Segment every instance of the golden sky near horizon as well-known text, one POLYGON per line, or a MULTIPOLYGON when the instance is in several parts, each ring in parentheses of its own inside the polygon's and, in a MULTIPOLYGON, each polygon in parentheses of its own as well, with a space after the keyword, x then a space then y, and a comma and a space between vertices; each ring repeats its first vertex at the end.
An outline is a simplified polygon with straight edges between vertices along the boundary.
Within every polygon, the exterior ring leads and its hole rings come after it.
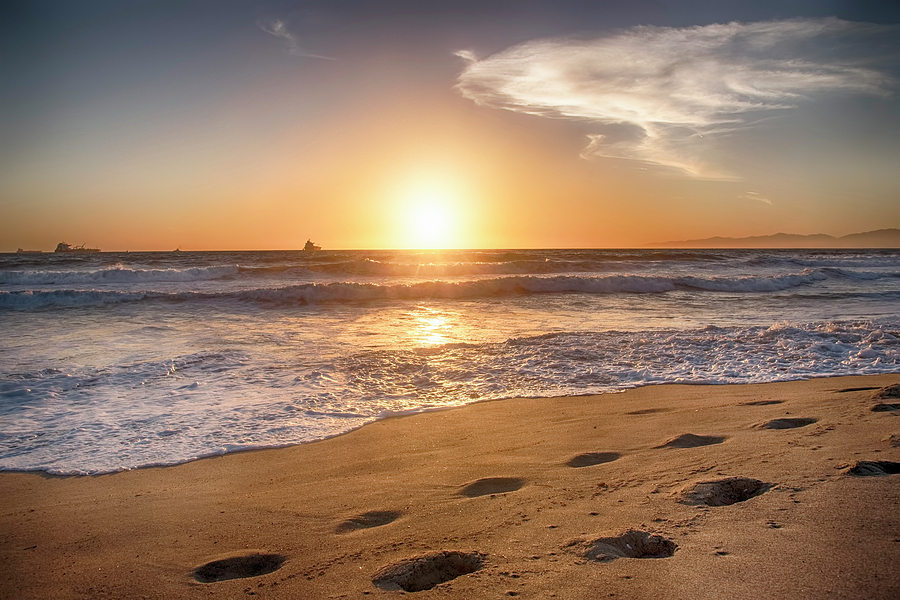
POLYGON ((527 10, 463 5, 455 9, 363 8, 362 3, 236 3, 211 16, 194 3, 102 3, 83 9, 53 2, 55 14, 18 5, 2 17, 10 33, 5 71, 15 85, 1 93, 6 113, 0 151, 0 252, 20 247, 51 250, 59 240, 114 250, 300 249, 308 237, 328 248, 399 248, 628 247, 669 240, 790 233, 837 235, 900 225, 900 106, 896 97, 898 53, 892 12, 877 26, 878 15, 795 14, 786 19, 728 4, 717 11, 656 12, 613 2, 604 8, 536 3, 527 10))

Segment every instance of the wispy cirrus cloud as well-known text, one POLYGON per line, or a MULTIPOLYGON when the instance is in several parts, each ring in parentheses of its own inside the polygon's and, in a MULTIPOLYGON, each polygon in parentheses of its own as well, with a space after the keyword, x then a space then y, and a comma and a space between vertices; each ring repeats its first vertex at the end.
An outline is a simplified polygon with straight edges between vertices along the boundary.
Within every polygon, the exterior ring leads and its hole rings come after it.
POLYGON ((761 195, 755 191, 748 191, 743 194, 739 196, 739 199, 748 200, 759 202, 770 205, 770 207, 773 203, 770 199, 761 195))
POLYGON ((262 20, 257 23, 260 29, 276 37, 283 39, 287 46, 289 54, 293 56, 330 60, 338 60, 334 58, 313 53, 301 47, 296 37, 288 31, 286 24, 282 20, 273 19, 271 20, 262 20))
POLYGON ((858 52, 872 36, 885 35, 889 27, 828 19, 719 24, 686 28, 638 27, 594 39, 558 38, 529 41, 480 60, 469 50, 455 53, 467 62, 455 86, 462 95, 482 105, 527 114, 595 123, 602 133, 591 134, 582 156, 630 159, 672 168, 694 177, 733 178, 700 158, 707 137, 748 126, 747 120, 796 107, 822 93, 888 95, 897 82, 891 76, 871 67, 871 57, 858 52))

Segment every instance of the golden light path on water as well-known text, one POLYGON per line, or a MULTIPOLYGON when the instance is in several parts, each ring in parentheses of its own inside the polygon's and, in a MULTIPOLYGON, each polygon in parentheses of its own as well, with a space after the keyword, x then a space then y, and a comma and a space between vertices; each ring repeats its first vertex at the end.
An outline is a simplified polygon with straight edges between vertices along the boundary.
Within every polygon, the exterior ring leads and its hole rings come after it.
POLYGON ((424 314, 418 314, 415 318, 417 328, 414 332, 415 336, 421 344, 434 346, 449 343, 451 340, 450 334, 453 328, 453 325, 449 316, 436 309, 423 306, 424 314))

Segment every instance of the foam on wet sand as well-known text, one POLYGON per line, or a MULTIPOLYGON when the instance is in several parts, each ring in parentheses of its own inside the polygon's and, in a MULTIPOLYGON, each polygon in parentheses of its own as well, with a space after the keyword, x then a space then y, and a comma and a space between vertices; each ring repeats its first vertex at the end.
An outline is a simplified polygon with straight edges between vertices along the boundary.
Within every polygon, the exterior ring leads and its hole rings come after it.
POLYGON ((352 598, 356 597, 479 598, 518 596, 525 598, 887 598, 900 596, 900 482, 899 411, 872 411, 872 406, 889 398, 900 374, 740 386, 652 386, 612 395, 486 402, 451 410, 386 419, 330 440, 281 449, 238 453, 165 468, 153 468, 94 477, 56 477, 33 473, 0 473, 0 561, 0 598, 352 598))

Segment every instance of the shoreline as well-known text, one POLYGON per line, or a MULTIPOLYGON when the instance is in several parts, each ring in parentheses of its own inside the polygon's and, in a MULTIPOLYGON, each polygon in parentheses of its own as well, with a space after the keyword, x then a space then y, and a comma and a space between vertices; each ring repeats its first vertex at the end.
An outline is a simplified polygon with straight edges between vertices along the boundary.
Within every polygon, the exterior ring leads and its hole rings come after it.
POLYGON ((153 463, 132 467, 125 467, 110 471, 100 471, 69 473, 52 472, 42 468, 25 469, 21 468, 0 469, 0 474, 7 473, 35 474, 47 477, 59 478, 102 477, 126 472, 177 467, 194 462, 250 452, 278 450, 322 442, 349 434, 384 420, 409 417, 428 413, 462 409, 479 403, 506 402, 520 400, 551 400, 563 398, 596 398, 625 393, 636 389, 659 386, 736 387, 748 385, 766 385, 846 378, 890 377, 896 375, 900 380, 900 371, 896 374, 885 373, 854 375, 826 375, 777 381, 738 383, 724 383, 704 381, 662 382, 641 383, 634 386, 596 393, 568 394, 560 396, 522 396, 499 398, 489 398, 456 405, 434 406, 393 412, 384 416, 376 416, 373 420, 365 422, 350 429, 315 439, 270 446, 253 446, 206 454, 172 463, 153 463))
POLYGON ((872 412, 874 390, 900 382, 900 373, 740 385, 659 384, 596 396, 492 400, 380 419, 330 438, 274 449, 247 449, 173 465, 86 476, 59 476, 40 471, 0 471, 4 573, 0 578, 2 598, 237 598, 249 593, 266 598, 397 596, 400 583, 379 577, 415 555, 428 568, 447 560, 472 572, 415 594, 423 599, 519 596, 525 598, 666 597, 717 598, 797 597, 884 598, 900 593, 900 515, 900 476, 856 477, 846 473, 858 461, 900 462, 900 411, 872 412), (674 543, 673 556, 646 560, 628 557, 598 561, 595 540, 615 537, 629 530, 674 543), (738 477, 758 480, 765 490, 727 507, 684 503, 695 484, 738 477), (245 575, 255 568, 244 554, 271 554, 272 573, 205 583, 193 571, 220 558, 245 575), (777 419, 816 419, 790 429, 765 429, 764 424, 777 419))

